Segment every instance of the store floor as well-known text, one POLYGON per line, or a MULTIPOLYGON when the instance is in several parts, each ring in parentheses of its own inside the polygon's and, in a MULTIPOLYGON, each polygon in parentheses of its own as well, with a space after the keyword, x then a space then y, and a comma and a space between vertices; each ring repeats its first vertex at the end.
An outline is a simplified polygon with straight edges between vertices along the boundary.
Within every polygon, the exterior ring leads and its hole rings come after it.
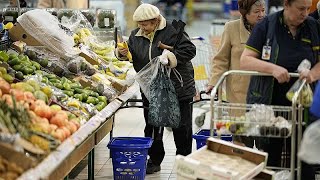
MULTIPOLYGON (((132 108, 128 109, 123 109, 119 110, 116 114, 114 128, 114 137, 120 136, 139 137, 143 136, 143 130, 145 125, 143 117, 142 109, 136 108, 132 108)), ((145 179, 149 180, 153 179, 158 180, 176 179, 176 172, 174 167, 175 157, 175 146, 172 132, 165 130, 163 138, 164 142, 165 150, 166 154, 163 162, 161 165, 161 171, 151 175, 147 175, 145 179)), ((113 179, 112 159, 109 156, 109 150, 107 147, 109 140, 109 134, 95 147, 95 160, 94 171, 95 179, 102 180, 113 179)), ((209 127, 209 114, 205 112, 208 110, 208 104, 207 104, 201 108, 195 107, 193 115, 194 119, 202 114, 206 113, 206 118, 205 123, 202 127, 209 127)), ((73 179, 77 180, 81 180, 88 179, 88 165, 82 169, 82 171, 73 179)), ((200 128, 194 125, 194 133, 200 128)), ((196 145, 195 139, 193 145, 193 150, 195 150, 196 145)))
MULTIPOLYGON (((136 108, 131 108, 127 109, 122 109, 117 112, 115 116, 115 122, 113 132, 114 137, 121 136, 139 137, 143 136, 144 125, 145 126, 142 109, 136 108)), ((174 167, 175 159, 175 152, 176 150, 173 138, 173 133, 167 130, 165 130, 163 139, 166 153, 163 163, 161 165, 161 171, 151 175, 147 175, 145 179, 149 180, 153 179, 158 180, 176 179, 177 175, 174 167)), ((95 166, 94 164, 95 173, 94 171, 95 178, 100 180, 113 179, 112 159, 109 156, 109 149, 106 147, 110 139, 108 134, 95 148, 95 166)), ((188 26, 185 30, 189 33, 190 37, 197 36, 201 36, 207 38, 210 31, 210 22, 206 21, 197 21, 192 24, 192 26, 188 26)), ((73 179, 80 180, 88 179, 88 165, 84 167, 78 175, 73 179)), ((208 105, 203 106, 205 107, 200 108, 196 107, 194 108, 193 119, 204 113, 208 110, 208 105)), ((205 123, 201 128, 209 128, 209 113, 207 113, 205 123)), ((194 124, 193 132, 196 132, 199 128, 194 124)), ((195 139, 194 141, 193 149, 195 150, 195 139)))

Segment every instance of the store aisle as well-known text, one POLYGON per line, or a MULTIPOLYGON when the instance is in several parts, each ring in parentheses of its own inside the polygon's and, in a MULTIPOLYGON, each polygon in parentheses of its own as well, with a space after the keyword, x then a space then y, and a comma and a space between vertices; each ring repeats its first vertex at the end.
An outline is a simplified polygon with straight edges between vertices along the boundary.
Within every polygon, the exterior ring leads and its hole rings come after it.
MULTIPOLYGON (((123 136, 136 137, 143 136, 143 130, 145 125, 143 115, 142 109, 136 108, 131 108, 127 109, 123 109, 119 110, 116 114, 114 128, 114 137, 123 136)), ((174 168, 175 156, 175 146, 172 132, 165 130, 163 140, 164 138, 165 150, 166 154, 163 162, 161 165, 161 171, 151 175, 147 175, 145 179, 148 180, 173 180, 177 178, 176 172, 174 168)), ((95 148, 95 179, 102 180, 113 179, 112 159, 109 158, 109 149, 106 147, 110 139, 108 134, 95 148)), ((189 33, 190 37, 201 36, 207 39, 210 31, 210 22, 206 21, 195 21, 191 26, 187 26, 186 31, 189 33)), ((82 180, 87 179, 88 167, 86 166, 78 175, 75 179, 78 180, 82 180)), ((193 119, 200 115, 208 110, 208 104, 206 108, 194 108, 193 119)), ((202 128, 209 128, 209 113, 206 113, 206 118, 204 126, 202 128)), ((194 126, 193 131, 196 132, 199 128, 195 125, 194 126)), ((195 139, 192 146, 195 151, 195 139)))

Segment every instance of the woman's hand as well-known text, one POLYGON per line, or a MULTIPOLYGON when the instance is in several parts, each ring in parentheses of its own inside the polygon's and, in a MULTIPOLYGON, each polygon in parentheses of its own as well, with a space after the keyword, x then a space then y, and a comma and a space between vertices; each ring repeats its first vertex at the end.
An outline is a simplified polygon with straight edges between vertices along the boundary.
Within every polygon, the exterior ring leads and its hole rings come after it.
POLYGON ((289 82, 290 78, 290 76, 287 70, 287 69, 284 68, 280 66, 276 65, 275 65, 272 72, 273 77, 277 79, 279 83, 289 82))
POLYGON ((207 93, 205 94, 210 94, 212 90, 214 87, 213 85, 208 85, 205 92, 207 93))
POLYGON ((121 54, 123 56, 127 56, 128 52, 128 48, 118 47, 118 51, 120 55, 121 54))
POLYGON ((307 69, 305 69, 300 72, 300 76, 299 79, 306 79, 307 84, 308 83, 311 83, 315 81, 316 79, 312 73, 313 72, 307 69))

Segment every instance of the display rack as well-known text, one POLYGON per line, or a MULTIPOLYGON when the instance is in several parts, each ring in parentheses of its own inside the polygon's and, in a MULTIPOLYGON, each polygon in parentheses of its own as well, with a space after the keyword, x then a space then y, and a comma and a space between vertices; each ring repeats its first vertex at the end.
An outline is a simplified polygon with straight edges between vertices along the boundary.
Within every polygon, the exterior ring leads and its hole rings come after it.
POLYGON ((34 168, 27 171, 18 178, 21 179, 62 179, 68 176, 69 172, 83 159, 88 155, 88 179, 94 179, 94 149, 97 144, 109 133, 112 138, 112 131, 114 119, 114 115, 121 106, 138 91, 139 87, 138 83, 135 83, 127 89, 124 93, 114 100, 107 105, 104 109, 94 116, 84 125, 69 138, 63 142, 60 146, 34 168))

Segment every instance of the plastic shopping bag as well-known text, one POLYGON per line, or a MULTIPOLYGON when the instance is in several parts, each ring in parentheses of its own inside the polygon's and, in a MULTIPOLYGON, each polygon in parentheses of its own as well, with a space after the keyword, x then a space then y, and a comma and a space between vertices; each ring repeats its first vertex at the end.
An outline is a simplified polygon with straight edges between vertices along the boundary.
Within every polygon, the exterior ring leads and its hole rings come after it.
POLYGON ((150 98, 151 100, 149 104, 149 124, 158 127, 170 127, 175 128, 179 127, 181 117, 180 112, 179 102, 175 90, 174 86, 170 78, 170 68, 159 63, 157 74, 152 80, 150 87, 150 98))
MULTIPOLYGON (((302 98, 301 104, 305 107, 310 107, 313 100, 313 93, 311 88, 309 84, 305 84, 305 85, 302 90, 301 94, 302 98)), ((294 95, 299 89, 300 88, 303 81, 299 79, 299 80, 296 81, 286 94, 287 99, 291 102, 294 95)), ((304 59, 299 65, 297 69, 298 72, 301 72, 307 70, 307 71, 310 70, 311 66, 310 60, 304 59)))
POLYGON ((300 149, 298 153, 298 156, 305 162, 311 164, 320 164, 320 158, 319 154, 320 144, 319 138, 320 138, 320 120, 316 121, 307 127, 305 131, 304 130, 303 138, 301 142, 300 149))
POLYGON ((138 83, 142 91, 150 103, 150 87, 152 80, 157 74, 159 68, 158 68, 160 64, 159 61, 159 57, 157 57, 153 59, 136 74, 135 79, 138 83))
MULTIPOLYGON (((309 84, 305 84, 302 90, 301 94, 302 98, 301 103, 304 107, 310 107, 312 103, 313 99, 313 93, 311 88, 309 84)), ((287 99, 291 101, 294 95, 298 90, 301 85, 302 81, 303 80, 297 80, 294 84, 289 90, 286 94, 287 99)))

